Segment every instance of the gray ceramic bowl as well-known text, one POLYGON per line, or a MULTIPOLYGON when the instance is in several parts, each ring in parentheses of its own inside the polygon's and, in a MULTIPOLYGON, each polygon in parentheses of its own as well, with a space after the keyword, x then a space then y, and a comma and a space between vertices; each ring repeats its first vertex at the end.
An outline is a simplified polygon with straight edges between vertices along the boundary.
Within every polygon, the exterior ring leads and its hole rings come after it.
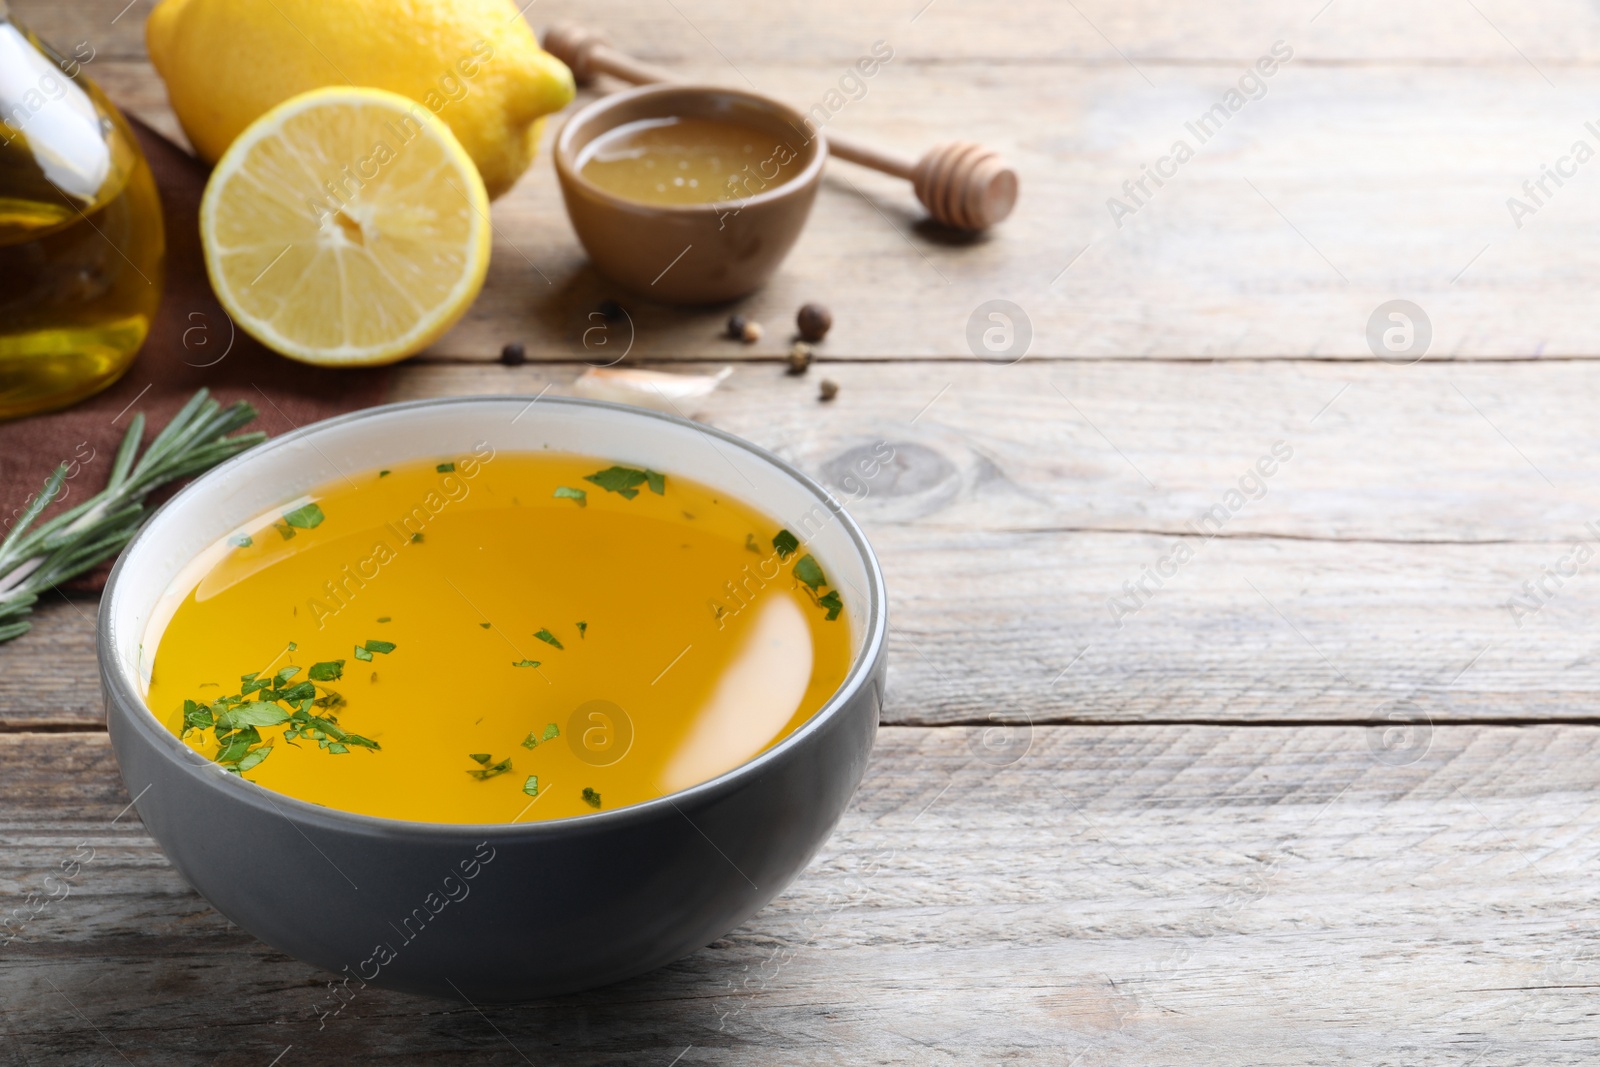
POLYGON ((750 917, 802 870, 831 832, 863 775, 877 726, 885 669, 886 598, 880 569, 858 526, 823 489, 786 463, 741 439, 685 420, 619 405, 555 398, 481 397, 392 405, 320 423, 257 447, 200 478, 163 507, 124 552, 107 585, 99 616, 99 656, 114 752, 141 819, 183 877, 225 916, 273 947, 343 976, 352 991, 363 983, 475 1001, 504 1001, 558 994, 610 983, 662 966, 715 940, 750 917), (529 824, 451 825, 401 821, 351 814, 301 801, 223 773, 168 733, 143 702, 153 646, 144 641, 171 603, 170 585, 203 548, 244 521, 335 477, 387 463, 464 451, 483 439, 505 451, 551 448, 678 472, 741 498, 790 526, 849 594, 854 660, 844 685, 809 721, 770 750, 718 778, 655 801, 574 818, 529 824))

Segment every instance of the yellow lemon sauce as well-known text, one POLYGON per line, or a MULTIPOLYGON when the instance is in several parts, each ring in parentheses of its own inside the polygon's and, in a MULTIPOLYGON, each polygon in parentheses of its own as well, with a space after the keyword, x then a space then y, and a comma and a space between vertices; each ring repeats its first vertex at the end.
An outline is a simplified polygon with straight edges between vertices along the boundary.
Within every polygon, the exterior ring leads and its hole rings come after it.
POLYGON ((206 550, 180 581, 191 582, 158 638, 147 701, 162 722, 196 751, 269 790, 352 813, 440 823, 516 822, 584 815, 650 800, 714 778, 771 747, 817 711, 844 681, 852 656, 844 596, 792 533, 740 501, 681 477, 592 458, 550 453, 497 453, 480 451, 352 474, 257 519, 206 550))

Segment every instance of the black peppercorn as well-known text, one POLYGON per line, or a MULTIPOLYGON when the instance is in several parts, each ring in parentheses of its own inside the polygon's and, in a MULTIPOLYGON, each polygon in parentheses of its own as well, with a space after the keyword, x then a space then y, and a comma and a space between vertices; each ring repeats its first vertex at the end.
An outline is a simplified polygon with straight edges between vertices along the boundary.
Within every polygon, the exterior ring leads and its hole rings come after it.
POLYGON ((741 315, 733 315, 727 320, 726 329, 727 336, 732 339, 738 340, 742 340, 746 324, 745 318, 741 315))
POLYGON ((500 354, 500 362, 507 366, 519 366, 526 363, 526 353, 523 344, 515 342, 505 344, 500 354))
POLYGON ((808 303, 801 308, 797 315, 797 326, 801 339, 814 343, 822 341, 831 327, 833 318, 827 308, 815 303, 808 303))
POLYGON ((604 299, 597 307, 597 312, 608 322, 615 322, 624 317, 626 313, 623 307, 615 299, 604 299))

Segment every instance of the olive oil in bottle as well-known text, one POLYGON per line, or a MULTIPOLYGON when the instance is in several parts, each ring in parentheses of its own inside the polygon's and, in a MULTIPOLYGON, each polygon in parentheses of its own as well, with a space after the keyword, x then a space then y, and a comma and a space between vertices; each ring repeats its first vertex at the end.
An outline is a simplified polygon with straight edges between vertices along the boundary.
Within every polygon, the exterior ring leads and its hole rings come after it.
POLYGON ((160 205, 152 175, 127 123, 74 61, 63 58, 9 18, 4 0, 0 0, 0 420, 69 405, 106 388, 128 368, 147 334, 160 299, 163 277, 164 237, 160 205))

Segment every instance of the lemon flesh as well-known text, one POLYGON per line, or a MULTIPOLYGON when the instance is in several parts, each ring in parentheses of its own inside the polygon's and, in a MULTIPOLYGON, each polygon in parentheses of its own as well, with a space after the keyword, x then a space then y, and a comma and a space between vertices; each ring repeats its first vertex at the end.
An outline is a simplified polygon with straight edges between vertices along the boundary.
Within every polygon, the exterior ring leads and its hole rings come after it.
POLYGON ((199 156, 214 163, 251 122, 289 97, 320 87, 355 85, 386 89, 416 100, 447 124, 476 163, 492 198, 508 190, 533 159, 545 116, 564 107, 574 96, 571 71, 543 50, 513 0, 407 0, 399 5, 361 0, 162 0, 148 16, 146 35, 150 59, 162 77, 173 109, 199 156))
POLYGON ((323 366, 391 363, 421 350, 445 332, 467 309, 483 285, 491 250, 487 194, 476 167, 447 127, 420 104, 397 94, 370 88, 328 88, 305 93, 275 107, 249 126, 224 154, 209 179, 201 205, 200 230, 208 273, 219 301, 241 329, 286 357, 323 366))

